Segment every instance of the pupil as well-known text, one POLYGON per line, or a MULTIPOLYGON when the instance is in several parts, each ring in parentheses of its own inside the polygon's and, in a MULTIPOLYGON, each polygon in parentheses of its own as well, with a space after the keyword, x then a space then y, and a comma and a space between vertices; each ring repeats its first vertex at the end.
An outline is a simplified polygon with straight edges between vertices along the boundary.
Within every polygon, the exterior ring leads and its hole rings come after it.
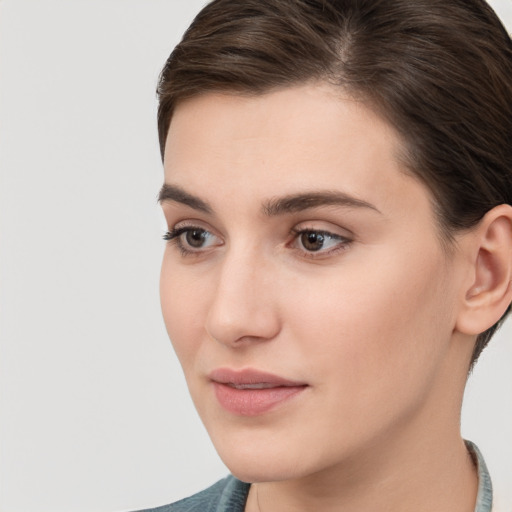
POLYGON ((320 250, 323 246, 324 242, 324 237, 322 234, 311 232, 307 233, 302 233, 302 243, 305 249, 312 251, 316 251, 320 250))
POLYGON ((202 230, 191 230, 186 233, 186 242, 192 247, 199 248, 203 245, 205 237, 205 232, 202 230))

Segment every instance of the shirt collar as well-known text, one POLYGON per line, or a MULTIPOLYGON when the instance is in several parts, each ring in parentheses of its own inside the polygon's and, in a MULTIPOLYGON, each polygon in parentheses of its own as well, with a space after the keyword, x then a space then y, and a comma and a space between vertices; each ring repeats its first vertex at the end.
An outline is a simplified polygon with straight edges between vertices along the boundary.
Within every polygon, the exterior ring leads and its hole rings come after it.
POLYGON ((467 447, 477 468, 479 481, 477 500, 475 510, 475 512, 491 512, 492 507, 493 495, 492 483, 487 466, 481 452, 475 444, 469 441, 465 441, 467 447))

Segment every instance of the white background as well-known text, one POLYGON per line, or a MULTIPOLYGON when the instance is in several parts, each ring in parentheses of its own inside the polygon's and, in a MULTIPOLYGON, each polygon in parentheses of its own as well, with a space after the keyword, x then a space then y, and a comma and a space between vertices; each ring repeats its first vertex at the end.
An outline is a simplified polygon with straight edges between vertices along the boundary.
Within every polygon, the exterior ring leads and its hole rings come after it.
MULTIPOLYGON (((105 512, 129 510, 171 502, 208 485, 228 472, 213 450, 188 397, 184 381, 161 321, 158 298, 158 277, 164 227, 155 200, 163 177, 157 144, 155 88, 159 69, 204 1, 200 0, 0 0, 0 512, 105 512)), ((479 444, 487 459, 506 512, 512 511, 512 327, 510 321, 493 341, 470 380, 463 416, 463 434, 479 444)), ((512 0, 496 0, 493 4, 512 28, 512 0)))

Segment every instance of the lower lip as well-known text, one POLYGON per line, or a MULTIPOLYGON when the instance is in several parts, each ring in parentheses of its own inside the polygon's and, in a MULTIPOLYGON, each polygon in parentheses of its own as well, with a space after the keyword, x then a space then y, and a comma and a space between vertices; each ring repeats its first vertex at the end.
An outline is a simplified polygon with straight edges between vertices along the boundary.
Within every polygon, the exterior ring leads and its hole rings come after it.
POLYGON ((269 411, 280 405, 301 393, 307 386, 291 386, 260 389, 237 389, 228 385, 214 382, 214 388, 217 399, 223 408, 232 413, 244 416, 256 416, 269 411))

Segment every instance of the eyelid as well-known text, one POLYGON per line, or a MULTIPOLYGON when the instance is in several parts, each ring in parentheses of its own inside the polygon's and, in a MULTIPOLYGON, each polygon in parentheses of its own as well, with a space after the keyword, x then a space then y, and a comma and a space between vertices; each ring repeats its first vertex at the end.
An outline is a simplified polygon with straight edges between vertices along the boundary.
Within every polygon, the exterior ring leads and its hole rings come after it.
POLYGON ((339 226, 330 222, 322 221, 318 220, 318 221, 313 220, 297 223, 291 230, 291 232, 296 233, 307 231, 317 232, 321 233, 325 233, 335 237, 343 238, 349 240, 355 240, 355 234, 348 228, 339 226))
POLYGON ((205 231, 217 237, 221 238, 217 231, 211 227, 208 223, 198 219, 190 219, 186 218, 188 219, 169 222, 168 220, 168 230, 165 234, 171 234, 175 233, 179 231, 191 230, 196 229, 205 231))
POLYGON ((205 231, 214 232, 213 228, 207 223, 202 220, 193 218, 186 218, 182 220, 174 220, 168 224, 173 227, 169 228, 172 229, 191 228, 204 229, 205 231))

